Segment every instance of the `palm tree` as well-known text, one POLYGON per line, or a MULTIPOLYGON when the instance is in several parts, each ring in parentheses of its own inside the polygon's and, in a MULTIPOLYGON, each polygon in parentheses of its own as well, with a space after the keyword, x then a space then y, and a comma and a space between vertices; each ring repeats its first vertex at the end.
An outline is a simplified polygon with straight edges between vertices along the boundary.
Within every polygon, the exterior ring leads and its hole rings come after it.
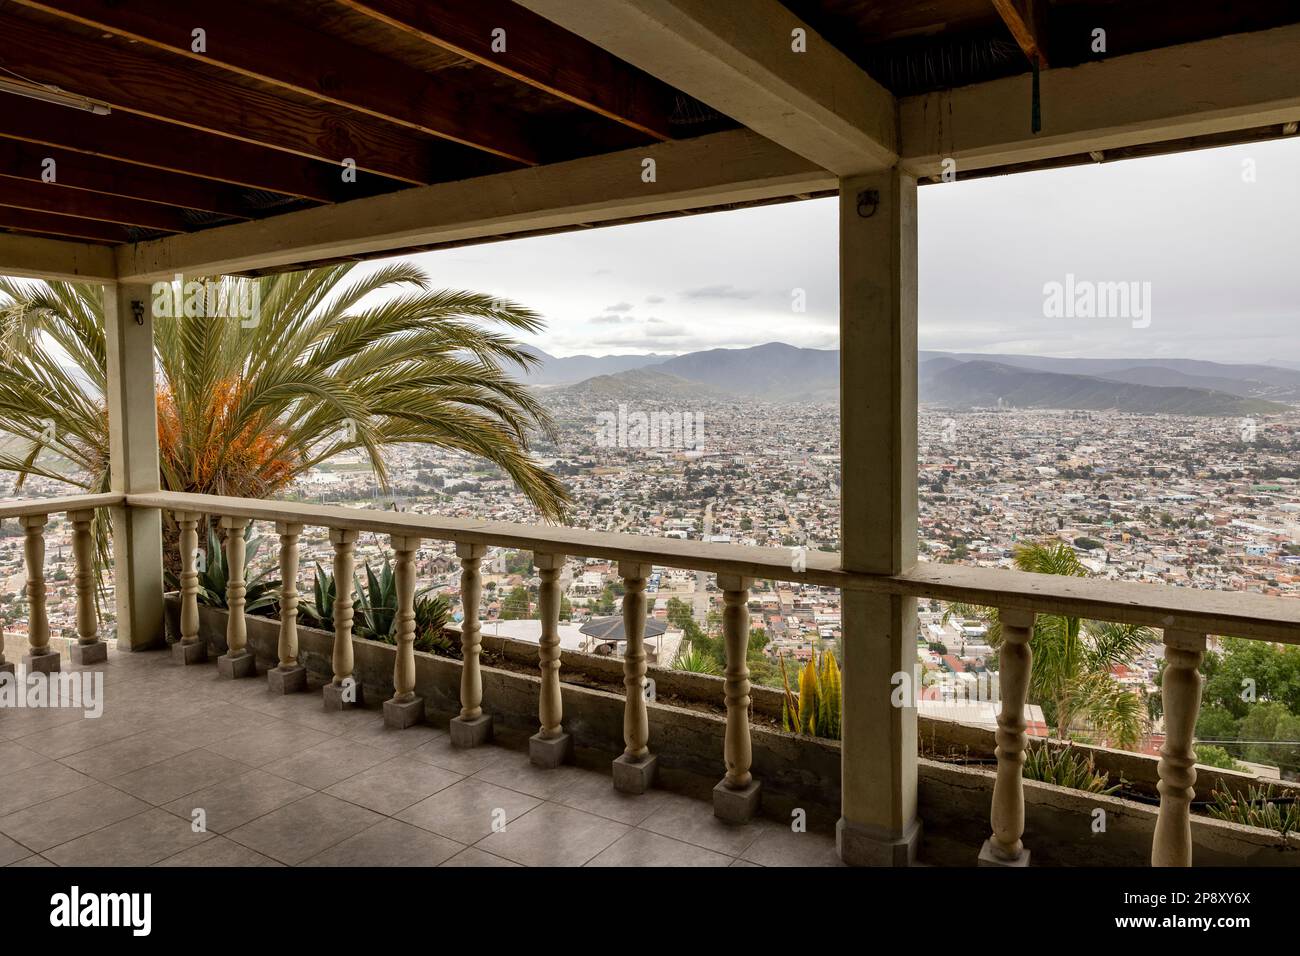
MULTIPOLYGON (((1114 666, 1131 664, 1144 647, 1154 640, 1154 633, 1145 626, 1119 624, 1042 613, 1036 616, 1030 646, 1033 657, 1029 695, 1031 701, 1041 702, 1047 715, 1056 725, 1056 736, 1064 741, 1083 718, 1108 742, 1124 748, 1134 748, 1148 726, 1146 708, 1141 696, 1111 678, 1114 666)), ((1083 577, 1089 575, 1073 548, 1063 543, 1022 543, 1015 548, 1014 561, 1019 571, 1083 577)), ((1002 641, 996 610, 953 603, 945 613, 945 620, 953 615, 984 618, 989 624, 990 641, 996 648, 1002 641)))
MULTIPOLYGON (((522 306, 470 292, 434 289, 427 275, 411 264, 395 263, 355 277, 351 263, 254 279, 224 277, 208 281, 208 315, 228 315, 230 302, 261 303, 255 321, 170 314, 171 286, 155 286, 154 329, 161 488, 168 491, 271 498, 312 467, 342 452, 361 451, 385 494, 391 485, 382 452, 405 443, 456 449, 494 462, 512 478, 545 519, 562 519, 570 499, 558 478, 544 470, 528 453, 531 432, 553 433, 549 415, 505 369, 526 369, 536 360, 509 333, 539 330, 541 318, 522 306)), ((0 379, 0 429, 19 440, 0 452, 0 469, 17 473, 16 488, 35 475, 62 480, 91 492, 108 490, 109 442, 105 401, 107 378, 102 289, 95 284, 0 281, 0 345, 7 374, 0 379)))

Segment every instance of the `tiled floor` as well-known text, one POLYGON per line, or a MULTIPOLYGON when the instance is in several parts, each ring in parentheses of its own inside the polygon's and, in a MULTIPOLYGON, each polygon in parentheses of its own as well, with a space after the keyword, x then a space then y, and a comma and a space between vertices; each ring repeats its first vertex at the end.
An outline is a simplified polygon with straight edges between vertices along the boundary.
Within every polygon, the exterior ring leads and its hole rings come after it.
MULTIPOLYGON (((264 676, 236 681, 219 678, 215 666, 175 666, 166 653, 118 654, 112 651, 104 672, 105 704, 101 718, 85 718, 78 710, 0 709, 0 865, 33 866, 163 865, 648 866, 839 865, 832 837, 794 831, 769 821, 733 828, 714 819, 710 803, 658 790, 636 797, 614 792, 608 774, 568 766, 547 772, 533 767, 524 754, 497 746, 458 751, 443 730, 421 726, 390 732, 376 709, 326 713, 318 691, 279 698, 268 693, 264 676)), ((5 653, 17 662, 23 649, 11 638, 5 653)))

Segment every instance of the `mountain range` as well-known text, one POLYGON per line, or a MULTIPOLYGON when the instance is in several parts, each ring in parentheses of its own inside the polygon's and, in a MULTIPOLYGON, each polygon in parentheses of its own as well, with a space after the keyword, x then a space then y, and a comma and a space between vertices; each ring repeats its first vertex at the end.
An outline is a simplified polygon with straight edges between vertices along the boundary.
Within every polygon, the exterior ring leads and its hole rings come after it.
MULTIPOLYGON (((1217 416, 1266 414, 1284 411, 1288 404, 1300 404, 1300 370, 1274 365, 1229 364, 1187 359, 1085 359, 1018 355, 921 351, 919 355, 918 382, 920 401, 956 410, 998 406, 1217 416)), ((745 349, 715 349, 678 355, 574 356, 560 359, 533 348, 540 365, 524 379, 530 384, 562 389, 565 393, 612 400, 746 398, 780 402, 837 402, 839 387, 839 351, 796 347, 776 342, 745 349)))

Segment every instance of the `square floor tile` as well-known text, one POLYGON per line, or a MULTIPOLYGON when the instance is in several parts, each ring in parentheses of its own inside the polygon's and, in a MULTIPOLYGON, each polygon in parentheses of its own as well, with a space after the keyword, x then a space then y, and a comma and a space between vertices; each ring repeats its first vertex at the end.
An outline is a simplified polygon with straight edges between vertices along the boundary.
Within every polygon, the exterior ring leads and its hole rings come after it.
POLYGON ((31 849, 22 845, 6 836, 0 835, 0 866, 7 866, 31 855, 31 849))
POLYGON ((228 838, 285 864, 295 865, 352 836, 384 820, 381 815, 322 793, 317 793, 265 815, 228 833, 228 838))
POLYGON ((581 811, 547 802, 509 823, 503 829, 491 834, 477 843, 480 849, 528 866, 582 866, 612 844, 630 829, 625 825, 581 811))
POLYGON ((493 831, 494 822, 513 820, 540 804, 538 799, 484 782, 469 778, 443 790, 396 814, 397 818, 464 844, 474 843, 493 831))
POLYGON ((0 766, 6 773, 10 773, 45 762, 48 758, 13 741, 3 740, 0 743, 0 766))
POLYGON ((23 746, 55 759, 88 750, 139 733, 141 726, 126 718, 104 716, 67 722, 20 738, 23 746))
POLYGON ((282 867, 281 863, 221 836, 214 836, 213 838, 153 864, 158 867, 282 867))
POLYGON ((155 808, 128 818, 46 851, 43 855, 59 866, 147 866, 210 839, 212 835, 207 833, 195 833, 188 822, 162 810, 155 808))
POLYGON ((40 852, 149 809, 149 804, 101 782, 96 781, 85 787, 62 796, 24 809, 0 818, 0 831, 22 843, 33 851, 40 852))
POLYGON ((509 756, 511 752, 492 745, 487 745, 471 748, 460 748, 452 746, 449 734, 431 740, 408 753, 416 759, 423 760, 451 771, 465 775, 475 774, 490 765, 509 756))
POLYGON ((96 746, 62 758, 61 763, 100 780, 107 780, 178 755, 192 749, 165 731, 148 731, 96 746))
POLYGON ((397 756, 329 787, 326 791, 330 794, 390 816, 463 779, 461 775, 409 757, 397 756))
POLYGON ((461 844, 428 831, 390 818, 367 829, 304 861, 301 866, 342 866, 346 867, 367 866, 428 867, 437 866, 466 848, 461 844))
POLYGON ((438 738, 448 736, 447 731, 425 724, 416 724, 406 728, 399 729, 388 727, 381 719, 356 726, 345 733, 346 737, 395 754, 408 752, 438 738))
POLYGON ((206 828, 212 832, 225 833, 268 813, 312 794, 312 790, 294 782, 260 770, 252 770, 232 778, 195 791, 164 805, 165 809, 187 820, 195 820, 195 809, 202 809, 206 828))
POLYGON ((206 750, 199 749, 178 755, 113 779, 113 785, 153 804, 160 805, 213 784, 244 773, 249 769, 246 765, 206 750))
POLYGON ((646 819, 664 804, 667 795, 664 791, 651 789, 641 794, 631 794, 613 789, 612 775, 583 770, 578 772, 574 779, 552 797, 555 802, 630 825, 636 825, 646 819))
MULTIPOLYGON (((545 800, 555 798, 558 794, 580 786, 585 778, 598 775, 573 766, 565 765, 550 769, 539 768, 532 763, 527 753, 492 748, 497 756, 486 766, 475 774, 475 778, 545 800)), ((608 782, 612 791, 612 777, 608 782)))
POLYGON ((522 865, 488 853, 473 847, 468 847, 441 864, 440 867, 519 867, 522 865))
POLYGON ((92 778, 52 761, 45 761, 14 772, 0 773, 0 815, 11 813, 29 806, 45 802, 82 788, 94 782, 92 778))
POLYGON ((314 789, 324 789, 390 758, 391 754, 352 740, 338 737, 331 737, 294 755, 266 763, 262 769, 314 789))
POLYGON ((633 829, 587 863, 588 867, 606 866, 619 867, 653 867, 678 866, 699 867, 708 866, 725 867, 731 865, 733 858, 707 849, 678 841, 640 829, 633 829))
POLYGON ((296 755, 332 738, 329 734, 287 721, 276 721, 248 732, 238 733, 210 745, 206 748, 252 767, 261 767, 269 763, 296 755))
POLYGON ((809 831, 796 833, 788 827, 774 825, 765 830, 741 856, 746 860, 768 867, 791 866, 807 867, 844 866, 837 853, 835 838, 828 835, 809 831))
POLYGON ((739 826, 724 823, 714 816, 712 802, 693 799, 676 794, 665 794, 662 806, 639 824, 641 828, 675 839, 731 856, 740 856, 771 824, 758 820, 739 826))

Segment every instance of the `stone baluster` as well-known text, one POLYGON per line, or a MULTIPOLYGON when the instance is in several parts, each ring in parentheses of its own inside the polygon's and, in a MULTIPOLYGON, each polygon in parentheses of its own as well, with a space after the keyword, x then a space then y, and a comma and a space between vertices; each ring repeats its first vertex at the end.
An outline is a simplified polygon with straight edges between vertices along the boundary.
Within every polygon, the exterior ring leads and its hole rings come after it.
POLYGON ((999 686, 1001 697, 1001 709, 997 719, 996 743, 997 773, 992 798, 991 821, 992 834, 981 849, 978 864, 988 866, 1028 866, 1030 852, 1023 847, 1022 838, 1024 827, 1023 767, 1027 743, 1025 711, 1032 667, 1031 640, 1034 628, 1035 612, 1018 609, 1000 609, 1002 644, 999 657, 999 686))
POLYGON ((226 593, 228 612, 226 641, 228 650, 217 659, 219 675, 233 679, 250 676, 255 673, 255 657, 247 648, 247 632, 245 616, 246 575, 246 533, 250 519, 242 517, 222 516, 219 524, 225 533, 224 549, 227 567, 227 580, 226 593))
POLYGON ((76 623, 77 641, 70 649, 70 656, 74 664, 87 665, 108 661, 107 646, 98 636, 98 619, 96 600, 95 545, 92 529, 94 511, 90 509, 69 511, 67 516, 74 529, 72 545, 75 567, 76 623))
POLYGON ((47 609, 47 595, 44 567, 46 550, 44 536, 44 529, 48 520, 48 515, 25 515, 18 518, 25 535, 24 550, 26 566, 26 596, 28 608, 29 652, 21 659, 26 672, 54 673, 60 671, 60 654, 50 648, 47 609))
POLYGON ((16 669, 14 663, 6 660, 5 653, 5 639, 3 629, 3 622, 0 622, 0 674, 7 673, 13 675, 16 669))
POLYGON ((718 575, 717 584, 724 595, 723 626, 726 660, 724 687, 727 715, 724 747, 725 777, 713 790, 714 813, 727 823, 746 823, 758 812, 761 798, 761 783, 753 778, 750 769, 752 758, 750 731, 750 685, 747 661, 749 634, 748 599, 752 579, 731 575, 718 575))
POLYGON ((539 613, 541 620, 541 634, 539 642, 539 665, 541 682, 539 696, 539 731, 529 741, 531 763, 544 768, 554 768, 566 762, 572 754, 572 738, 562 727, 562 701, 559 674, 561 663, 560 658, 559 619, 561 599, 560 577, 565 563, 565 555, 549 553, 536 553, 533 558, 540 578, 539 597, 539 613))
POLYGON ((180 609, 179 616, 180 640, 172 646, 173 660, 184 665, 201 663, 207 660, 207 644, 199 638, 199 612, 198 608, 199 574, 197 567, 198 549, 198 538, 197 527, 202 517, 199 512, 175 511, 174 516, 179 529, 179 547, 181 564, 180 585, 180 609))
POLYGON ((474 747, 492 739, 492 716, 482 711, 482 678, 480 664, 481 645, 480 604, 482 587, 480 571, 481 561, 486 552, 485 545, 458 542, 456 549, 462 564, 461 595, 463 618, 461 625, 461 640, 463 661, 460 690, 461 708, 460 714, 450 722, 449 727, 452 745, 459 747, 474 747))
POLYGON ((341 710, 361 703, 361 687, 353 676, 354 658, 352 642, 355 562, 354 549, 358 534, 355 529, 330 529, 330 540, 334 548, 333 571, 335 594, 333 607, 334 637, 332 653, 333 680, 322 689, 325 709, 341 710))
POLYGON ((646 580, 652 571, 652 565, 635 562, 619 562, 619 572, 624 580, 625 589, 622 602, 622 612, 626 642, 624 660, 625 703, 624 726, 625 752, 613 762, 613 787, 623 792, 642 794, 653 785, 657 758, 648 751, 649 728, 646 701, 646 654, 644 644, 647 602, 645 594, 646 580))
POLYGON ((392 535, 391 544, 395 554, 394 573, 397 605, 395 620, 395 636, 397 649, 394 666, 394 696, 383 704, 383 713, 386 726, 401 729, 419 722, 424 715, 424 699, 415 693, 416 667, 414 648, 416 620, 415 607, 416 572, 415 556, 422 539, 412 536, 392 535))
POLYGON ((299 558, 298 539, 303 525, 294 522, 276 521, 276 529, 280 540, 279 561, 280 582, 279 607, 280 622, 277 651, 277 666, 267 671, 268 687, 273 693, 284 694, 304 691, 306 687, 306 669, 298 660, 298 638, 297 625, 299 598, 298 589, 299 558))
POLYGON ((1192 865, 1192 844, 1190 810, 1196 778, 1193 738, 1201 700, 1202 680, 1199 670, 1206 647, 1206 635, 1197 632, 1166 629, 1164 635, 1166 665, 1162 680, 1162 698, 1165 727, 1165 740, 1158 765, 1160 803, 1152 847, 1152 865, 1162 867, 1187 867, 1192 865))

